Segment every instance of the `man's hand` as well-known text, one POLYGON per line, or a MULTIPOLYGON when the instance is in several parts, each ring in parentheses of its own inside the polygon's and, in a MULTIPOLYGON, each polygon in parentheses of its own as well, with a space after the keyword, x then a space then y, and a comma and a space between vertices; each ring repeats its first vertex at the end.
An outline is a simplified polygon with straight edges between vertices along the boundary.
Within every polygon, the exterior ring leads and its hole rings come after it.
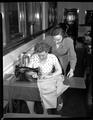
POLYGON ((69 78, 73 77, 74 73, 73 74, 73 69, 70 69, 70 70, 67 75, 68 79, 69 78))

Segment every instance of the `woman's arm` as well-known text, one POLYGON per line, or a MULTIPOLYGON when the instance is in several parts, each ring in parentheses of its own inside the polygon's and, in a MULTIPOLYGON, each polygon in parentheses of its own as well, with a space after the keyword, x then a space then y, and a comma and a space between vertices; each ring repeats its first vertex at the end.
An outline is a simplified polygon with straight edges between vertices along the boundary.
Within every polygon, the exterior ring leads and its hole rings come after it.
POLYGON ((62 69, 57 57, 55 55, 54 60, 54 62, 55 72, 53 73, 52 74, 53 77, 57 75, 60 75, 62 73, 62 69))
POLYGON ((44 77, 47 78, 48 78, 56 76, 61 74, 62 72, 61 66, 56 56, 54 55, 52 55, 52 62, 55 68, 55 72, 51 73, 50 73, 46 76, 44 77))

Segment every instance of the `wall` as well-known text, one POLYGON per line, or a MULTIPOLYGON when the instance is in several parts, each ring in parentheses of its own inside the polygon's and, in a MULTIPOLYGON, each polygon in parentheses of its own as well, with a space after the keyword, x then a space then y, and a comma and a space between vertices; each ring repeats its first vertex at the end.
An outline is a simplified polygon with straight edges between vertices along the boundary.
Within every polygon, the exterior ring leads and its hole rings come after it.
POLYGON ((33 47, 36 41, 40 41, 42 39, 42 35, 33 40, 27 43, 15 50, 9 53, 4 56, 3 57, 3 76, 4 78, 5 74, 8 74, 13 73, 14 68, 13 63, 14 65, 14 61, 16 61, 19 54, 26 51, 30 52, 31 55, 33 52, 33 47), (30 50, 29 51, 29 49, 30 49, 30 50))
POLYGON ((57 10, 58 16, 58 21, 59 23, 62 17, 63 19, 64 12, 64 8, 69 8, 67 9, 76 8, 78 9, 78 7, 80 11, 79 14, 79 24, 84 24, 85 20, 84 22, 85 12, 85 10, 93 10, 93 2, 58 2, 58 6, 57 10))

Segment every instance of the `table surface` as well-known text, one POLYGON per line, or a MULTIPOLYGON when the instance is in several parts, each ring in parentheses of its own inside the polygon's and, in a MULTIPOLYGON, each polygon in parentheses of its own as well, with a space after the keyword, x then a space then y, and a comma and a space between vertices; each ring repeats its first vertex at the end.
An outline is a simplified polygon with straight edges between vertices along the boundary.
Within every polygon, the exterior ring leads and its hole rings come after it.
MULTIPOLYGON (((3 85, 3 96, 4 94, 3 99, 6 100, 7 100, 11 97, 17 99, 15 98, 20 99, 21 99, 29 101, 40 101, 40 96, 39 91, 37 86, 37 82, 36 81, 32 82, 23 82, 17 81, 15 77, 12 77, 12 80, 6 81, 8 80, 4 80, 3 85)), ((64 83, 64 84, 69 85, 70 85, 70 88, 72 88, 85 89, 86 88, 85 83, 85 79, 80 77, 73 77, 69 79, 65 78, 64 83)))
MULTIPOLYGON (((9 113, 5 114, 3 118, 61 118, 63 116, 59 115, 53 115, 45 114, 47 115, 43 114, 32 114, 18 113, 9 113)), ((62 118, 66 118, 68 117, 64 117, 62 118)))
MULTIPOLYGON (((3 85, 4 86, 14 86, 27 87, 32 87, 37 88, 37 84, 36 80, 32 82, 29 82, 19 81, 14 77, 13 76, 12 80, 4 80, 3 85)), ((68 80, 65 76, 65 79, 63 83, 67 85, 70 85, 71 88, 80 88, 85 89, 86 87, 85 82, 85 78, 81 77, 73 77, 69 79, 68 80)))

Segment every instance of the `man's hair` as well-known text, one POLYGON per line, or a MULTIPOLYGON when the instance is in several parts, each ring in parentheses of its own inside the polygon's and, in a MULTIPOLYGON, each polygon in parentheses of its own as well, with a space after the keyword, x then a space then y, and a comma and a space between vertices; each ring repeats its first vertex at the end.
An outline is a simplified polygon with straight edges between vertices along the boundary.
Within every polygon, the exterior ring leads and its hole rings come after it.
POLYGON ((61 34, 63 38, 68 36, 67 35, 66 33, 61 27, 57 26, 58 27, 54 27, 51 33, 52 36, 55 36, 60 34, 60 36, 61 34))
POLYGON ((50 47, 47 43, 41 42, 40 43, 36 43, 35 48, 34 49, 35 53, 40 53, 44 51, 50 53, 52 48, 51 49, 51 45, 50 47))

